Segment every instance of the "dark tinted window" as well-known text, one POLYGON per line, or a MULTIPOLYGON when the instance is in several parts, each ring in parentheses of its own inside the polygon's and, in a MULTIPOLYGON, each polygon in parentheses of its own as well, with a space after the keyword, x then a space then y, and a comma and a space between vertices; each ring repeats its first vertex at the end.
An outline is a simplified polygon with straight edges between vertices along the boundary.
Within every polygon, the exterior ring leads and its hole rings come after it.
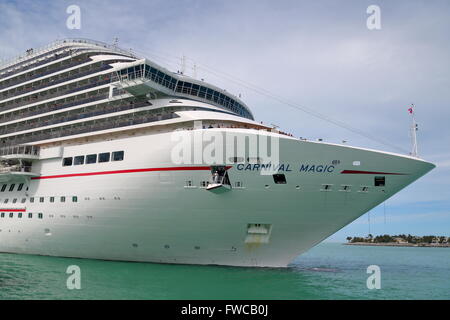
POLYGON ((275 183, 278 184, 286 184, 287 182, 286 183, 286 178, 284 174, 274 174, 273 177, 275 183))
POLYGON ((20 184, 19 185, 17 191, 21 191, 23 187, 24 184, 22 183, 20 184))
POLYGON ((64 158, 63 161, 63 166, 71 166, 72 164, 72 157, 66 157, 68 158, 64 158))
POLYGON ((124 158, 124 151, 117 151, 112 153, 112 161, 122 161, 124 158))
POLYGON ((7 184, 3 184, 1 190, 1 192, 4 192, 7 186, 7 184))
POLYGON ((385 177, 383 176, 377 176, 376 178, 375 176, 374 185, 377 186, 385 186, 385 177))
POLYGON ((84 156, 76 156, 74 159, 74 165, 83 165, 84 163, 84 156))
POLYGON ((95 154, 90 154, 92 155, 87 155, 86 158, 86 164, 96 163, 97 161, 97 155, 95 154))
POLYGON ((15 184, 11 184, 9 190, 9 191, 13 191, 14 190, 15 184))
POLYGON ((102 153, 100 154, 99 155, 99 163, 104 162, 108 162, 110 159, 110 153, 102 153))

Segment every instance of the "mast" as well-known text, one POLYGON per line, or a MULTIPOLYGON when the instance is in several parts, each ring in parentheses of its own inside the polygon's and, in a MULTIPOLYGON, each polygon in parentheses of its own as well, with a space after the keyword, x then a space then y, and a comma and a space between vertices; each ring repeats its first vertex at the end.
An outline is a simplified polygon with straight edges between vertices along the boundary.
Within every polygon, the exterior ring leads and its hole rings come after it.
POLYGON ((418 155, 418 148, 417 137, 418 125, 415 118, 415 113, 414 108, 415 110, 415 105, 413 104, 411 104, 411 106, 408 110, 410 113, 412 117, 411 134, 412 144, 412 148, 411 155, 415 157, 419 156, 418 155))

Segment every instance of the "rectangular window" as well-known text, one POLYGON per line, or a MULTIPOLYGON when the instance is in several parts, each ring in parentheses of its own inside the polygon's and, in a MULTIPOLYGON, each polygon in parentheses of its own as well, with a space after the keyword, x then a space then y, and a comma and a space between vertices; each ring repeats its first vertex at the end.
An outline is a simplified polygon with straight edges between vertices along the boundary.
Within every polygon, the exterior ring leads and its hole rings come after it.
POLYGON ((74 157, 74 165, 83 165, 84 163, 84 156, 78 156, 74 157))
POLYGON ((4 202, 5 204, 8 203, 9 199, 5 199, 4 202))
POLYGON ((34 203, 34 197, 30 197, 30 203, 34 203))
POLYGON ((0 191, 3 192, 6 190, 7 184, 3 184, 1 190, 0 191))
POLYGON ((14 198, 12 202, 15 203, 17 202, 17 198, 14 198))
POLYGON ((11 213, 13 212, 9 213, 9 217, 12 218, 13 218, 13 213, 11 213))
POLYGON ((22 218, 22 213, 20 213, 22 212, 18 213, 18 218, 22 218))
POLYGON ((5 213, 3 211, 1 214, 1 218, 4 218, 5 217, 5 213))
POLYGON ((124 151, 117 151, 112 153, 112 161, 122 161, 124 158, 124 151))
POLYGON ((44 197, 40 197, 40 202, 43 203, 44 201, 44 197))
POLYGON ((9 189, 10 193, 11 192, 14 190, 15 184, 11 184, 10 188, 9 189))
POLYGON ((50 197, 50 202, 53 203, 55 199, 54 197, 50 197))
POLYGON ((20 184, 19 185, 17 191, 21 191, 23 187, 24 184, 22 183, 20 184))
POLYGON ((33 214, 32 213, 28 213, 28 218, 32 218, 33 214))
POLYGON ((87 155, 86 158, 86 164, 90 164, 98 162, 97 161, 97 154, 89 154, 91 155, 87 155))
POLYGON ((274 174, 273 177, 275 183, 278 184, 285 184, 287 183, 286 178, 284 174, 274 174))
POLYGON ((38 213, 38 218, 41 219, 43 218, 43 214, 42 213, 38 213))
POLYGON ((65 196, 61 196, 60 200, 61 202, 65 202, 66 198, 65 196))
POLYGON ((71 157, 66 157, 68 158, 64 158, 63 161, 63 166, 72 166, 73 158, 71 157))
POLYGON ((73 196, 72 199, 73 202, 77 202, 77 196, 73 196))
POLYGON ((100 153, 99 156, 99 163, 105 162, 109 162, 110 160, 110 153, 100 153))
POLYGON ((374 179, 374 185, 378 187, 380 186, 384 187, 385 185, 385 177, 383 176, 376 176, 374 179))
POLYGON ((21 201, 21 203, 25 203, 26 202, 26 198, 22 198, 21 201))

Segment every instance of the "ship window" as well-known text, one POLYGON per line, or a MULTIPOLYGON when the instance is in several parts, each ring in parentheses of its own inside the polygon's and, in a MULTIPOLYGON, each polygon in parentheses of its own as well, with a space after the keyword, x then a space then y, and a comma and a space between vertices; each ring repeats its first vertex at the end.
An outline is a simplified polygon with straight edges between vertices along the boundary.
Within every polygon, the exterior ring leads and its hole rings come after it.
POLYGON ((40 202, 43 203, 44 201, 44 197, 40 197, 40 202))
POLYGON ((68 158, 64 158, 63 161, 63 166, 72 166, 72 164, 73 158, 71 157, 66 157, 68 158))
POLYGON ((74 157, 74 165, 83 165, 84 163, 84 156, 78 156, 74 157))
POLYGON ((28 218, 32 218, 33 214, 32 213, 28 213, 28 218))
POLYGON ((3 211, 1 214, 1 218, 4 218, 5 217, 5 213, 3 211))
POLYGON ((77 202, 77 196, 73 196, 72 199, 73 202, 77 202))
POLYGON ((9 190, 10 192, 14 190, 15 184, 11 184, 9 190))
POLYGON ((122 161, 124 158, 124 151, 117 151, 112 153, 112 161, 122 161))
POLYGON ((38 213, 38 218, 41 219, 43 218, 43 214, 42 213, 38 213))
POLYGON ((50 197, 50 202, 53 203, 55 199, 54 197, 50 197))
POLYGON ((22 218, 22 213, 20 213, 22 212, 18 213, 18 218, 22 218))
POLYGON ((19 185, 17 191, 21 191, 23 187, 24 184, 22 183, 20 184, 19 185))
POLYGON ((287 183, 286 178, 284 174, 274 174, 273 177, 275 183, 278 184, 285 184, 287 183))
POLYGON ((200 187, 205 188, 208 186, 208 182, 206 181, 201 181, 200 183, 200 187))
POLYGON ((34 197, 30 197, 30 203, 34 203, 34 197))
POLYGON ((374 185, 378 187, 379 186, 385 186, 385 177, 383 176, 376 176, 374 179, 374 185))
POLYGON ((17 202, 17 198, 14 198, 12 202, 15 203, 17 202))
POLYGON ((110 158, 110 153, 100 153, 99 156, 99 163, 104 162, 109 162, 110 158))
POLYGON ((5 204, 8 203, 9 199, 5 199, 4 202, 5 204))
POLYGON ((90 164, 98 162, 97 161, 97 154, 89 154, 91 155, 87 155, 86 158, 86 164, 90 164))
POLYGON ((61 202, 65 202, 65 196, 61 196, 60 200, 61 202))
POLYGON ((21 201, 21 203, 25 203, 26 202, 26 198, 22 198, 21 201))
POLYGON ((1 190, 1 192, 4 192, 6 190, 7 184, 3 184, 1 190))
POLYGON ((9 213, 9 217, 12 218, 13 218, 13 213, 11 213, 13 212, 9 213))

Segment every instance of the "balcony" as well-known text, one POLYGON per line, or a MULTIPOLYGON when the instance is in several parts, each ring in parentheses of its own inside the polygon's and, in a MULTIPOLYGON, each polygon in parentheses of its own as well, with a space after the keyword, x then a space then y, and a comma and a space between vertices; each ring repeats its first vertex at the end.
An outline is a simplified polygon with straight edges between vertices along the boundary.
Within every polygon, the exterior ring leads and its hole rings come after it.
MULTIPOLYGON (((36 146, 25 146, 17 145, 1 148, 0 149, 0 159, 5 160, 17 159, 30 160, 35 160, 39 159, 39 153, 40 149, 36 146)), ((0 169, 9 168, 13 168, 18 169, 14 165, 10 167, 0 167, 0 169)), ((19 171, 20 173, 23 169, 26 172, 26 167, 22 166, 19 171)))

